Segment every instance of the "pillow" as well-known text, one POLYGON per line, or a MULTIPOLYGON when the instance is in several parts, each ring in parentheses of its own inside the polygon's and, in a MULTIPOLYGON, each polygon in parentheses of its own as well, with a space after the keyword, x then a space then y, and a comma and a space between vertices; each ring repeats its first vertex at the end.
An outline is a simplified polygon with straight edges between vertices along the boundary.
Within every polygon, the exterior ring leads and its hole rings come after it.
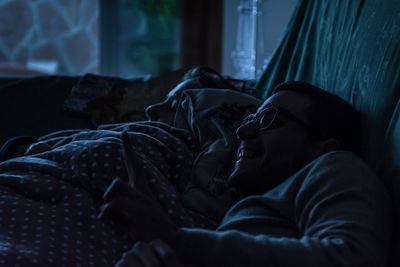
POLYGON ((155 77, 142 77, 131 79, 126 79, 88 74, 84 75, 72 89, 64 103, 64 107, 70 114, 90 119, 94 126, 98 126, 102 124, 108 124, 147 120, 145 109, 149 105, 163 101, 166 95, 182 78, 184 70, 178 70, 173 72, 155 77))
POLYGON ((217 139, 222 138, 227 142, 231 135, 235 133, 243 118, 249 114, 255 112, 262 103, 262 101, 250 95, 229 89, 202 88, 198 89, 187 90, 183 92, 181 97, 180 102, 175 118, 174 126, 191 131, 197 139, 201 147, 204 148, 208 146, 217 139))
POLYGON ((191 131, 200 144, 201 150, 194 163, 190 180, 186 189, 182 195, 182 200, 186 207, 201 213, 215 221, 219 221, 234 202, 234 190, 227 184, 227 179, 233 170, 236 159, 236 152, 239 141, 236 135, 236 128, 240 126, 242 119, 250 113, 254 113, 262 103, 262 101, 247 94, 228 89, 208 89, 203 89, 187 90, 183 92, 175 118, 174 126, 191 131))

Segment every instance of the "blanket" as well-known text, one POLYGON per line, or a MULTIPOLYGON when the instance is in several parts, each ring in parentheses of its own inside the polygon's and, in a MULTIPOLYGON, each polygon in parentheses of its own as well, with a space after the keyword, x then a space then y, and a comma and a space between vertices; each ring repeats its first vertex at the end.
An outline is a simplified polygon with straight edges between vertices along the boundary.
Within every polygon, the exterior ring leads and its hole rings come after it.
POLYGON ((216 222, 199 213, 185 208, 179 197, 184 190, 191 174, 192 164, 199 147, 195 138, 187 131, 157 122, 135 122, 137 123, 119 124, 102 126, 97 130, 74 130, 57 132, 38 139, 51 147, 48 151, 39 154, 11 159, 0 164, 0 264, 7 265, 18 264, 24 266, 69 265, 78 263, 85 266, 110 266, 121 258, 122 253, 132 246, 134 240, 111 220, 107 221, 98 220, 99 207, 103 204, 102 195, 116 177, 127 181, 127 172, 124 163, 121 132, 127 133, 130 144, 141 158, 143 167, 147 172, 148 182, 153 194, 172 221, 179 227, 216 228, 216 222))
POLYGON ((110 184, 117 178, 128 181, 128 174, 125 162, 130 159, 124 158, 124 149, 128 146, 137 154, 154 198, 177 227, 214 229, 233 203, 234 192, 231 192, 226 180, 234 164, 237 141, 235 130, 241 123, 242 118, 255 111, 260 104, 260 100, 245 94, 230 90, 210 89, 186 90, 181 98, 174 126, 158 122, 141 122, 103 125, 94 130, 72 130, 56 132, 39 138, 49 149, 39 154, 16 158, 0 163, 0 264, 7 265, 18 264, 22 266, 50 266, 59 265, 110 266, 117 262, 123 253, 131 247, 135 241, 124 229, 111 220, 104 221, 97 219, 103 201, 102 196, 110 184))

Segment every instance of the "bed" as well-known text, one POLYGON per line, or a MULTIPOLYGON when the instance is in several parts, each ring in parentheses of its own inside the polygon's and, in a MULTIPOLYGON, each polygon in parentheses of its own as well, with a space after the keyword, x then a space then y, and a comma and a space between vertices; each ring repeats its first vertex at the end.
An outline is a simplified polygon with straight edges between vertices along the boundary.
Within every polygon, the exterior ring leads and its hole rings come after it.
MULTIPOLYGON (((166 93, 183 76, 181 71, 167 77, 146 78, 133 80, 87 75, 80 77, 39 77, 28 79, 2 78, 0 93, 1 123, 6 126, 1 133, 1 141, 16 135, 32 135, 49 144, 54 150, 32 157, 16 159, 0 165, 1 175, 0 217, 1 235, 0 263, 16 261, 26 265, 69 265, 74 264, 107 266, 118 260, 122 252, 132 245, 133 240, 110 221, 98 221, 96 217, 105 187, 117 177, 126 177, 123 158, 124 149, 122 136, 129 135, 128 141, 144 150, 140 154, 155 196, 177 225, 212 228, 230 203, 229 189, 224 181, 232 166, 236 142, 234 130, 243 118, 269 96, 273 87, 283 81, 300 80, 314 84, 347 100, 362 114, 364 139, 362 157, 384 182, 392 196, 396 225, 399 224, 400 202, 400 82, 400 5, 398 1, 359 0, 353 1, 331 0, 304 0, 299 2, 287 30, 268 65, 254 88, 246 92, 226 90, 188 90, 178 112, 175 128, 144 121, 144 106, 161 100, 166 93), (104 176, 94 184, 93 173, 104 176), (75 149, 77 157, 67 153, 75 149), (117 162, 106 161, 112 155, 117 162), (94 160, 95 155, 102 155, 102 159, 94 160)), ((393 237, 392 266, 399 266, 400 235, 398 226, 393 237)))

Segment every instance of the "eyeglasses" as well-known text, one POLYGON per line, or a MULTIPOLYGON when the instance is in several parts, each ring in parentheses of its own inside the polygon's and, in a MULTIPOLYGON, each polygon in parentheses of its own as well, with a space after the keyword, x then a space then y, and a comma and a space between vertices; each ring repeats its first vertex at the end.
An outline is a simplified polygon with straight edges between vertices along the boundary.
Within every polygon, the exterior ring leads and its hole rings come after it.
POLYGON ((284 114, 301 125, 307 129, 311 129, 312 131, 312 127, 308 125, 295 116, 284 108, 272 106, 264 109, 259 112, 255 114, 251 114, 249 115, 242 121, 241 126, 253 121, 257 122, 256 123, 257 129, 259 131, 264 131, 273 127, 276 128, 273 126, 279 127, 279 126, 276 120, 278 116, 278 114, 284 114))

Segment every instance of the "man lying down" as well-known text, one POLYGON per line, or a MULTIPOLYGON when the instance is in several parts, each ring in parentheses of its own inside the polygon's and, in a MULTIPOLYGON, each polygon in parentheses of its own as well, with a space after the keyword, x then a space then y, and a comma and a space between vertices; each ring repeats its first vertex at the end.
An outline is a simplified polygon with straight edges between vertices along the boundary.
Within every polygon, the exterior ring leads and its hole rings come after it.
MULTIPOLYGON (((135 241, 159 238, 157 232, 152 235, 129 232, 133 225, 138 228, 146 227, 135 224, 136 220, 123 213, 114 212, 113 218, 101 221, 98 217, 101 207, 110 196, 117 197, 113 192, 121 183, 140 192, 142 198, 135 199, 141 209, 155 214, 151 222, 160 223, 157 217, 159 213, 165 214, 171 227, 196 227, 208 229, 215 229, 220 220, 187 208, 179 197, 185 189, 191 176, 193 162, 200 150, 197 140, 189 131, 171 126, 181 93, 186 89, 201 88, 233 88, 218 73, 206 68, 199 68, 189 73, 183 82, 170 92, 164 102, 148 107, 147 112, 150 121, 101 126, 98 130, 76 130, 56 132, 40 138, 36 141, 27 138, 15 139, 2 148, 2 156, 4 161, 0 163, 0 265, 9 266, 19 265, 24 266, 112 266, 120 260, 123 253, 131 248, 135 241)), ((224 206, 234 203, 228 193, 224 206)), ((124 199, 128 188, 119 188, 124 199)))
MULTIPOLYGON (((136 227, 131 227, 129 233, 145 237, 124 254, 117 266, 179 266, 183 264, 198 266, 383 266, 387 263, 393 224, 389 197, 383 185, 375 175, 357 155, 360 151, 361 135, 359 114, 340 98, 305 83, 292 82, 279 85, 274 92, 254 114, 248 116, 237 130, 237 135, 240 140, 235 168, 228 181, 239 191, 242 197, 226 214, 216 229, 185 228, 174 226, 164 212, 157 213, 155 201, 148 200, 147 205, 153 212, 141 209, 136 203, 137 199, 147 199, 141 192, 123 182, 114 184, 104 198, 107 203, 101 210, 100 217, 105 220, 123 213, 136 227)), ((144 185, 140 175, 134 175, 138 184, 144 185)))

